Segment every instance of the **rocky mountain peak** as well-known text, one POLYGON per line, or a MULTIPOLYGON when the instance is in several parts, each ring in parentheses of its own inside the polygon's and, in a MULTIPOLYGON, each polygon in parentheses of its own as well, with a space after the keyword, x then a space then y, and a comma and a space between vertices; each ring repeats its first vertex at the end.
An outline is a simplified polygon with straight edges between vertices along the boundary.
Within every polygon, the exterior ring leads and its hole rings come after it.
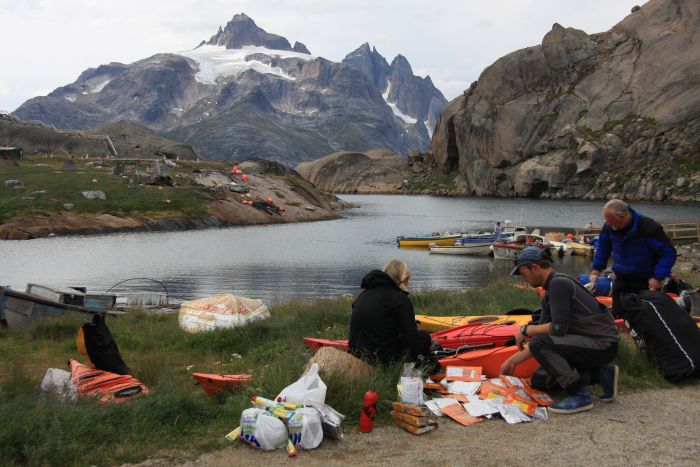
MULTIPOLYGON (((226 25, 223 29, 220 26, 218 32, 206 43, 209 45, 224 46, 228 49, 238 49, 248 45, 253 46, 262 46, 270 49, 294 51, 294 50, 287 39, 279 35, 268 33, 257 25, 252 19, 243 13, 234 16, 226 25)), ((301 44, 305 49, 307 48, 301 44)))
POLYGON ((392 74, 397 73, 404 75, 414 75, 410 64, 407 59, 403 55, 399 54, 394 59, 391 64, 392 74))
POLYGON ((378 89, 382 90, 386 87, 390 69, 389 65, 384 57, 374 48, 370 48, 369 44, 366 42, 355 50, 351 52, 343 59, 343 63, 350 65, 362 71, 378 89))

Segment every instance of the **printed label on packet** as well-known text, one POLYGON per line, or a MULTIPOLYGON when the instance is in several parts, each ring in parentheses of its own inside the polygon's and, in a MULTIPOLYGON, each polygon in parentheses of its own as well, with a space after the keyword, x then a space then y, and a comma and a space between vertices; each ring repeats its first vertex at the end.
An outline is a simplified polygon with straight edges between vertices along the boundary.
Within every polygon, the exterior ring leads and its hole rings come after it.
POLYGON ((477 382, 481 381, 482 367, 456 367, 448 366, 446 369, 446 377, 447 381, 456 381, 477 382))

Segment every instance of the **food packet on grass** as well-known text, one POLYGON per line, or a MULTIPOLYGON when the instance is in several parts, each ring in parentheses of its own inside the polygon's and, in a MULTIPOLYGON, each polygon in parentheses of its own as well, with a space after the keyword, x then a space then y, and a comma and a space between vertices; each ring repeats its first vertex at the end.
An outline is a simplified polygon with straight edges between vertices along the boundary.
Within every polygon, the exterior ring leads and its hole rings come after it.
POLYGON ((420 371, 414 368, 415 363, 407 363, 404 366, 397 388, 400 402, 408 404, 421 405, 424 401, 422 376, 420 371))

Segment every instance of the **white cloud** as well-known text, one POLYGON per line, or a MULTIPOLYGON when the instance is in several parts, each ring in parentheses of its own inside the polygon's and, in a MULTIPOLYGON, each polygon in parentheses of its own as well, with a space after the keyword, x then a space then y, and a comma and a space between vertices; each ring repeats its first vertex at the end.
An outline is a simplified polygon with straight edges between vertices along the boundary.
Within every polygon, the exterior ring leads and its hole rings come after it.
POLYGON ((429 2, 422 0, 336 0, 332 2, 317 0, 225 0, 100 0, 0 0, 0 15, 3 19, 3 36, 15 39, 4 43, 0 58, 2 64, 10 64, 12 73, 2 79, 11 93, 0 93, 0 108, 13 110, 32 95, 34 89, 52 89, 73 82, 84 69, 113 61, 128 63, 162 52, 171 52, 190 49, 213 34, 237 13, 245 12, 267 31, 284 36, 292 43, 299 41, 305 43, 314 55, 337 60, 367 41, 390 61, 398 54, 404 55, 418 74, 428 74, 449 99, 457 95, 478 77, 483 68, 502 56, 516 49, 538 44, 554 23, 580 28, 589 33, 607 30, 625 16, 639 0, 588 0, 494 0, 487 2, 452 0, 429 2))

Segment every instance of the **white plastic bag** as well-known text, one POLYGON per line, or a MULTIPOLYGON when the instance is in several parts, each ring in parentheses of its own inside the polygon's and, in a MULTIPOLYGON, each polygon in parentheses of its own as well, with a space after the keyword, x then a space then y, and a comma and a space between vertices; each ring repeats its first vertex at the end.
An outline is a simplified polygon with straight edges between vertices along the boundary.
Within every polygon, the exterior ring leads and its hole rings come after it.
POLYGON ((288 434, 287 429, 284 423, 276 417, 262 409, 256 408, 250 408, 242 411, 240 423, 241 431, 240 439, 249 444, 255 448, 267 451, 285 447, 288 434))
POLYGON ((288 402, 297 403, 308 405, 312 403, 325 403, 325 399, 327 387, 318 374, 318 364, 313 363, 308 372, 295 382, 283 389, 275 400, 284 400, 288 402))
POLYGON ((56 396, 61 400, 68 400, 73 401, 77 400, 77 389, 71 378, 71 373, 63 369, 49 368, 44 377, 41 384, 41 390, 46 393, 56 396))
POLYGON ((399 400, 403 403, 415 405, 422 405, 424 401, 423 388, 423 382, 420 370, 414 369, 414 362, 405 364, 397 387, 399 396, 399 400))
POLYGON ((314 407, 296 409, 291 417, 286 421, 290 439, 295 446, 306 450, 315 448, 319 446, 323 438, 323 431, 321 423, 321 418, 319 413, 314 407))

